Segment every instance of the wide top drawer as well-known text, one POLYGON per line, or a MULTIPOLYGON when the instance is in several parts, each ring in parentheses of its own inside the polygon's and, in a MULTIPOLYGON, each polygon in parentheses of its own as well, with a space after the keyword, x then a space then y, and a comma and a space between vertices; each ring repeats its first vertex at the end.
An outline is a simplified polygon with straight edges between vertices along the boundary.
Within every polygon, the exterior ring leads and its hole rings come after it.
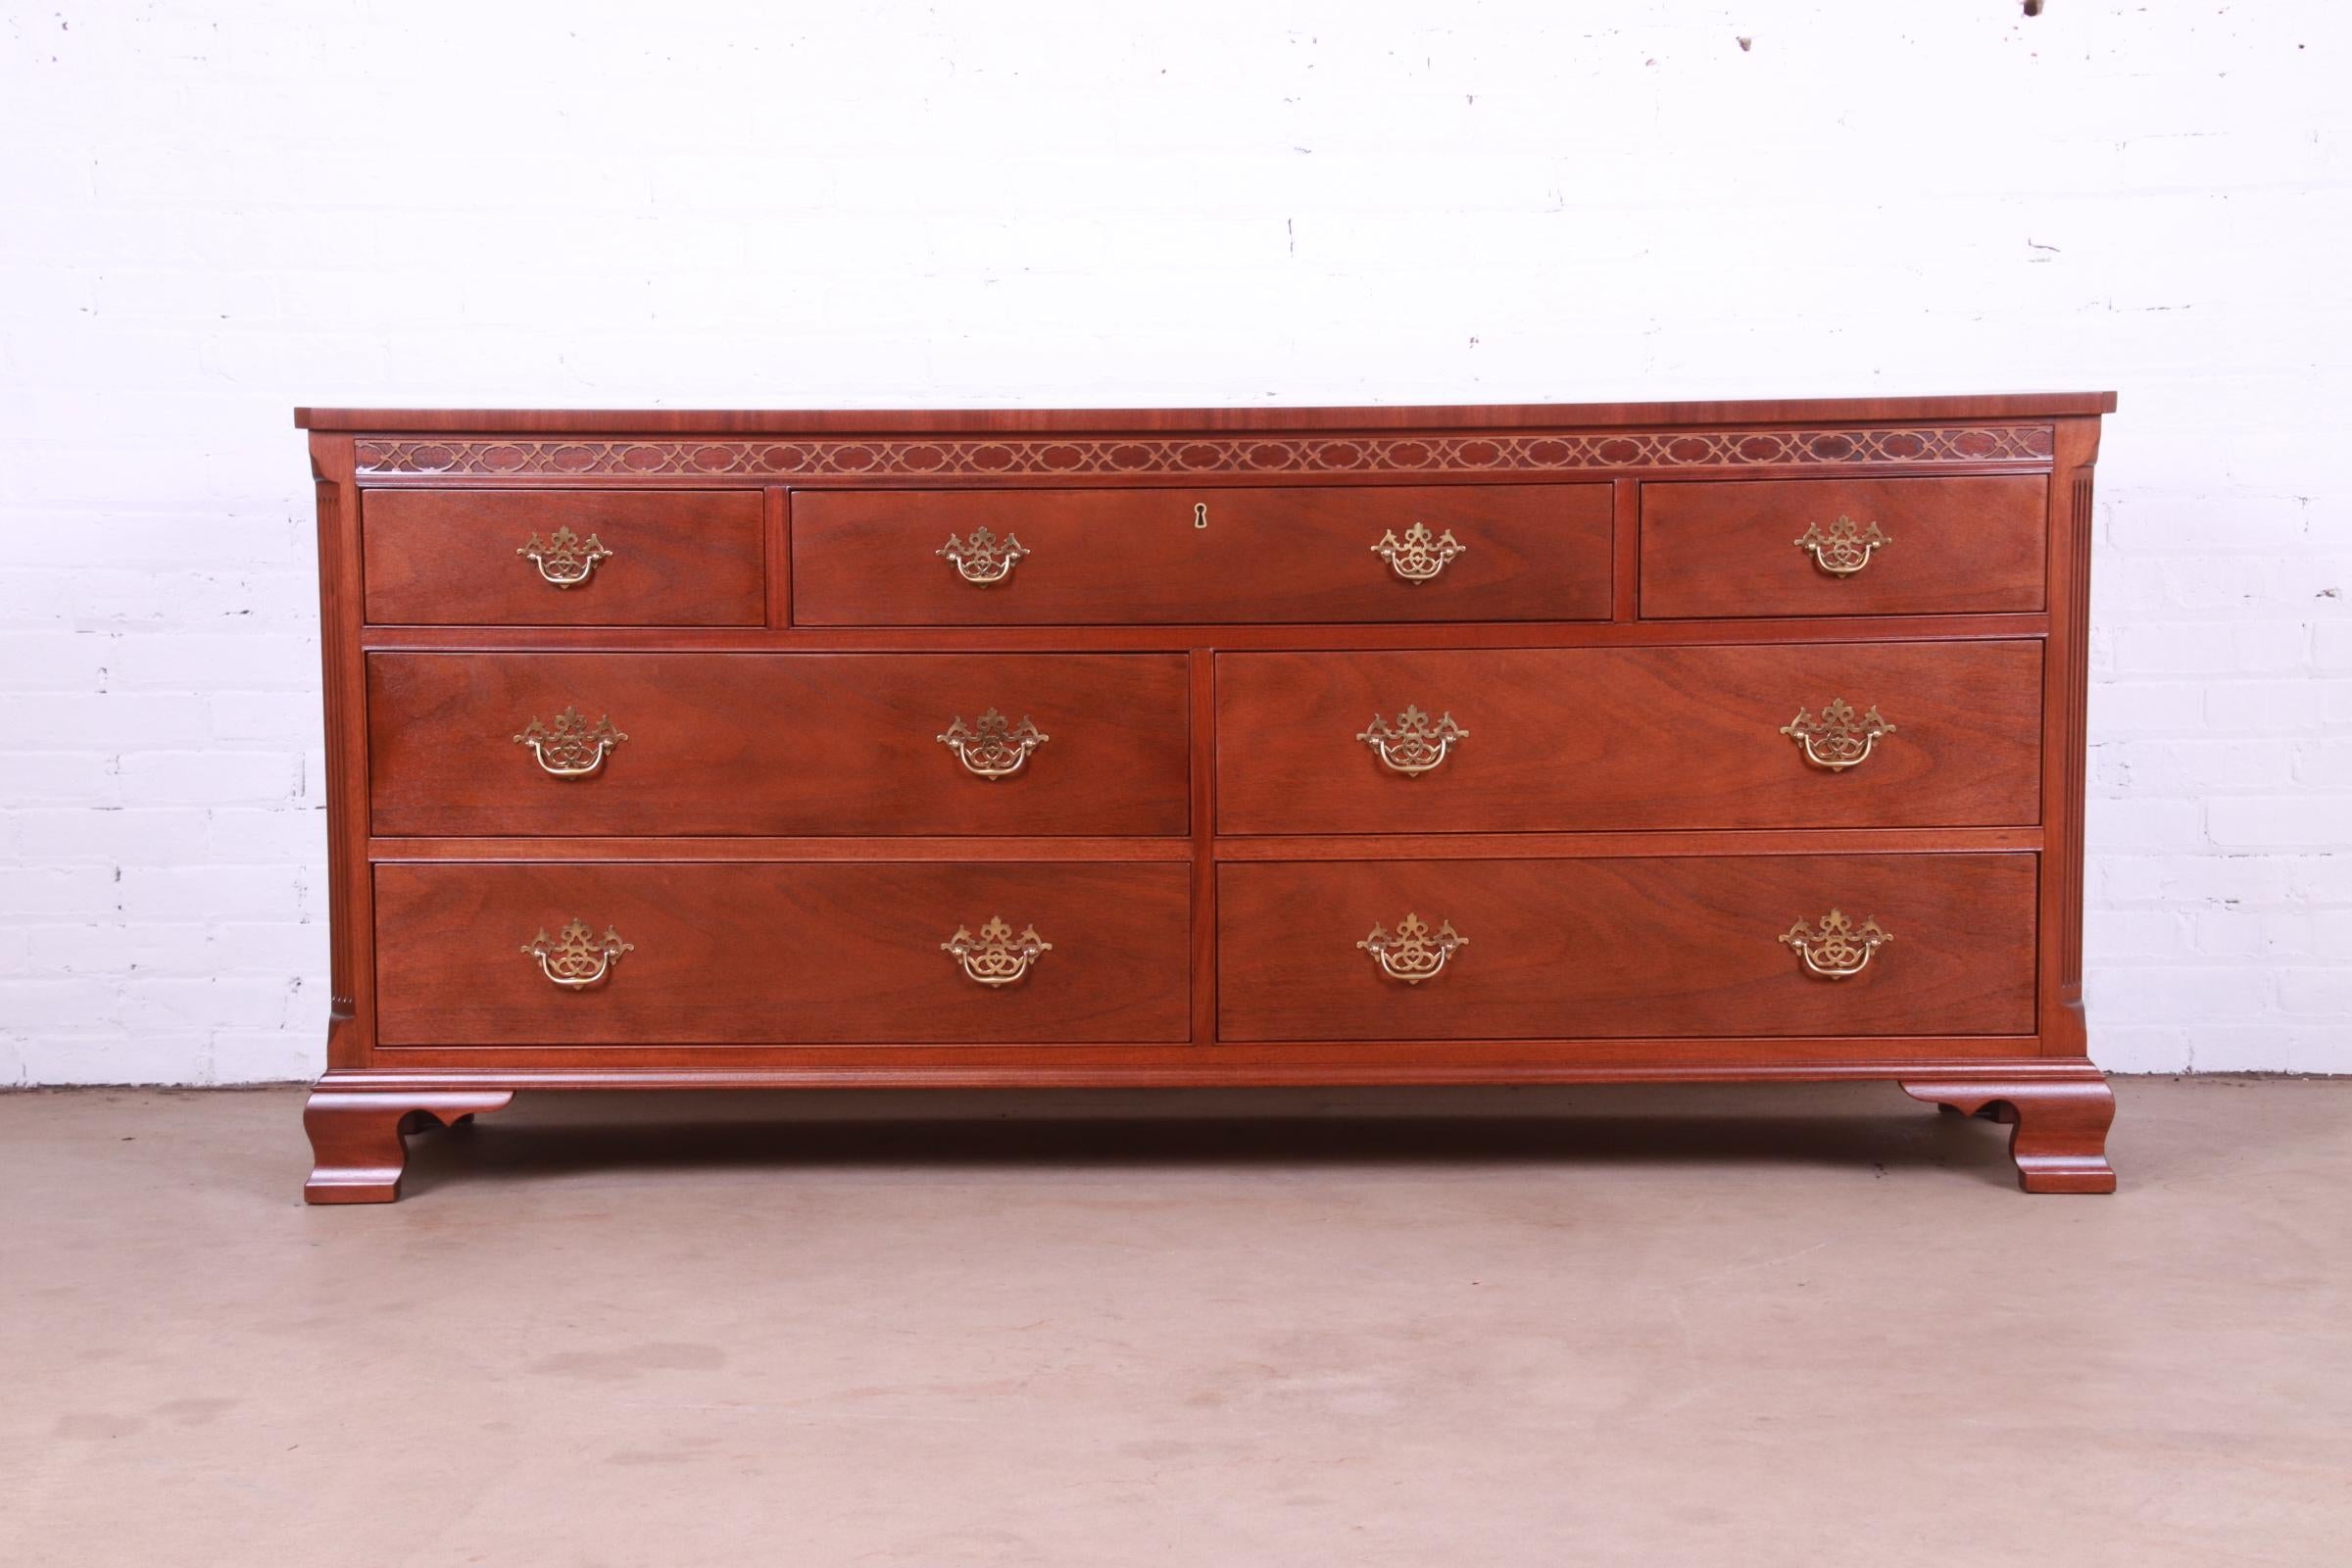
POLYGON ((758 492, 576 490, 521 491, 384 490, 368 491, 362 504, 366 618, 375 624, 654 625, 758 625, 765 622, 763 503, 758 492))
POLYGON ((1641 612, 1644 617, 1790 616, 2037 612, 2043 608, 2048 480, 2038 474, 1937 478, 1646 482, 1642 491, 1641 612))
POLYGON ((1457 621, 1606 618, 1610 609, 1611 487, 1602 484, 795 492, 791 514, 795 623, 821 625, 929 625, 1457 621))

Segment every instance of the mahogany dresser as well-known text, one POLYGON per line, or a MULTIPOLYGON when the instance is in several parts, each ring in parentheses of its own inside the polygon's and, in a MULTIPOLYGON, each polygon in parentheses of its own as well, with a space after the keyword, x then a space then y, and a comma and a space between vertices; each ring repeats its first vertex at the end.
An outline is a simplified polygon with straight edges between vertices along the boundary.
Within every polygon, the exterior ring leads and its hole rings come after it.
POLYGON ((1521 1084, 1652 1080, 1888 1080, 1919 1100, 2003 1121, 2027 1191, 2109 1192, 2110 1092, 2087 1056, 2080 1002, 2087 574, 2093 461, 2109 394, 1686 404, 1155 412, 603 413, 304 410, 318 495, 333 931, 329 1066, 308 1104, 314 1202, 392 1200, 409 1132, 505 1106, 516 1090, 710 1087, 1521 1084))

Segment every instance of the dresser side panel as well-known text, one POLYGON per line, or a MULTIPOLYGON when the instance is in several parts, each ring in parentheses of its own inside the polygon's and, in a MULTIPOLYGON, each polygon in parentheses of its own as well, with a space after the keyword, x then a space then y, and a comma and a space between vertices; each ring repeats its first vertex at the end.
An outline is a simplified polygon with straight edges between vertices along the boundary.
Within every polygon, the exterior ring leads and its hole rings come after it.
POLYGON ((327 906, 330 940, 328 1064, 333 1070, 368 1066, 374 1043, 373 932, 368 870, 366 676, 360 649, 363 592, 354 440, 344 435, 313 434, 310 449, 316 488, 325 769, 327 906))
POLYGON ((2050 633, 2045 668, 2044 815, 2048 838, 2048 869, 2043 881, 2041 1031, 2046 1054, 2065 1056, 2087 1055, 2087 1034, 2082 996, 2082 935, 2085 880, 2084 810, 2086 760, 2090 557, 2094 530, 2093 473, 2101 427, 2096 416, 2061 420, 2057 427, 2057 466, 2050 501, 2050 633))

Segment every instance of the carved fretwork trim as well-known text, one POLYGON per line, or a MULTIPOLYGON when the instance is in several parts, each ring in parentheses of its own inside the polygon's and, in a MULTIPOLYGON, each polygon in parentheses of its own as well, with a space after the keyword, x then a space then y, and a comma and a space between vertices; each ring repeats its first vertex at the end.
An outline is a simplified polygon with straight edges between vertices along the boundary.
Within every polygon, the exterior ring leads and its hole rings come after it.
POLYGON ((2049 460, 2055 448, 2052 425, 2029 424, 1929 427, 1400 436, 989 437, 896 439, 363 439, 357 442, 358 470, 362 475, 931 476, 952 477, 1112 475, 1553 472, 1634 467, 1687 468, 1811 465, 1920 466, 2049 460))

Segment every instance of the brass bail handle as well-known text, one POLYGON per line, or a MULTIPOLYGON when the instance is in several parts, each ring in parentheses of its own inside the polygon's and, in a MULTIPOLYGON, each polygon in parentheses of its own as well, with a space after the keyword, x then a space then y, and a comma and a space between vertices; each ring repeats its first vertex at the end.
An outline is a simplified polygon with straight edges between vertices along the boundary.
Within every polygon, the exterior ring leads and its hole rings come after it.
POLYGON ((1822 571, 1839 578, 1852 576, 1867 567, 1875 551, 1893 542, 1874 520, 1862 525, 1842 514, 1830 524, 1809 524, 1806 532, 1793 542, 1809 554, 1822 571))
POLYGON ((1835 699, 1824 707, 1818 718, 1802 707, 1793 720, 1779 731, 1798 744, 1805 761, 1813 767, 1835 772, 1853 767, 1868 760, 1880 738, 1896 732, 1897 726, 1886 719, 1874 705, 1859 716, 1843 699, 1835 699))
POLYGON ((569 707, 551 723, 543 724, 535 715, 523 731, 513 736, 514 743, 527 747, 542 770, 554 778, 568 780, 584 779, 600 772, 612 749, 629 738, 616 729, 607 714, 591 726, 574 707, 569 707))
POLYGON ((520 952, 535 958, 544 976, 558 987, 581 991, 604 981, 621 956, 635 949, 610 925, 602 939, 592 938, 590 926, 576 917, 564 924, 553 940, 543 927, 532 941, 521 946, 520 952))
POLYGON ((1354 946, 1370 955, 1383 974, 1408 985, 1418 985, 1439 975, 1468 939, 1457 933, 1448 921, 1442 921, 1434 933, 1416 912, 1408 912, 1393 934, 1377 923, 1369 935, 1354 946))
POLYGON ((1378 713, 1365 730, 1354 737, 1369 746, 1386 768, 1405 776, 1418 776, 1430 772, 1446 760, 1454 746, 1469 738, 1469 731, 1455 722, 1449 710, 1434 720, 1415 705, 1401 710, 1394 725, 1378 713))
POLYGON ((1866 968, 1878 950, 1894 939, 1872 919, 1867 919, 1858 927, 1838 908, 1834 908, 1809 930, 1801 919, 1777 940, 1794 950, 1806 971, 1824 980, 1840 981, 1858 975, 1866 968))
POLYGON ((529 560, 546 582, 562 591, 588 582, 601 563, 615 555, 593 533, 582 539, 568 527, 560 527, 544 541, 536 531, 515 553, 529 560))
POLYGON ((958 926, 950 940, 938 946, 956 959, 963 973, 977 984, 993 988, 1004 987, 1022 979, 1042 954, 1053 951, 1053 944, 1042 939, 1032 925, 1024 928, 1017 937, 1003 917, 992 915, 976 936, 967 928, 958 926))
POLYGON ((949 561, 962 579, 976 585, 990 585, 1006 580, 1022 559, 1032 553, 1009 533, 1000 540, 988 527, 975 528, 968 537, 953 535, 935 554, 949 561))
POLYGON ((1436 537, 1424 522, 1414 521, 1400 540, 1392 528, 1370 550, 1385 560, 1398 578, 1412 584, 1427 582, 1437 577, 1450 562, 1465 552, 1468 547, 1456 540, 1450 529, 1436 537))
POLYGON ((1033 752, 1050 739, 1026 715, 1016 727, 992 706, 970 726, 956 715, 948 730, 934 737, 940 743, 947 746, 969 773, 991 782, 1020 773, 1033 752))

